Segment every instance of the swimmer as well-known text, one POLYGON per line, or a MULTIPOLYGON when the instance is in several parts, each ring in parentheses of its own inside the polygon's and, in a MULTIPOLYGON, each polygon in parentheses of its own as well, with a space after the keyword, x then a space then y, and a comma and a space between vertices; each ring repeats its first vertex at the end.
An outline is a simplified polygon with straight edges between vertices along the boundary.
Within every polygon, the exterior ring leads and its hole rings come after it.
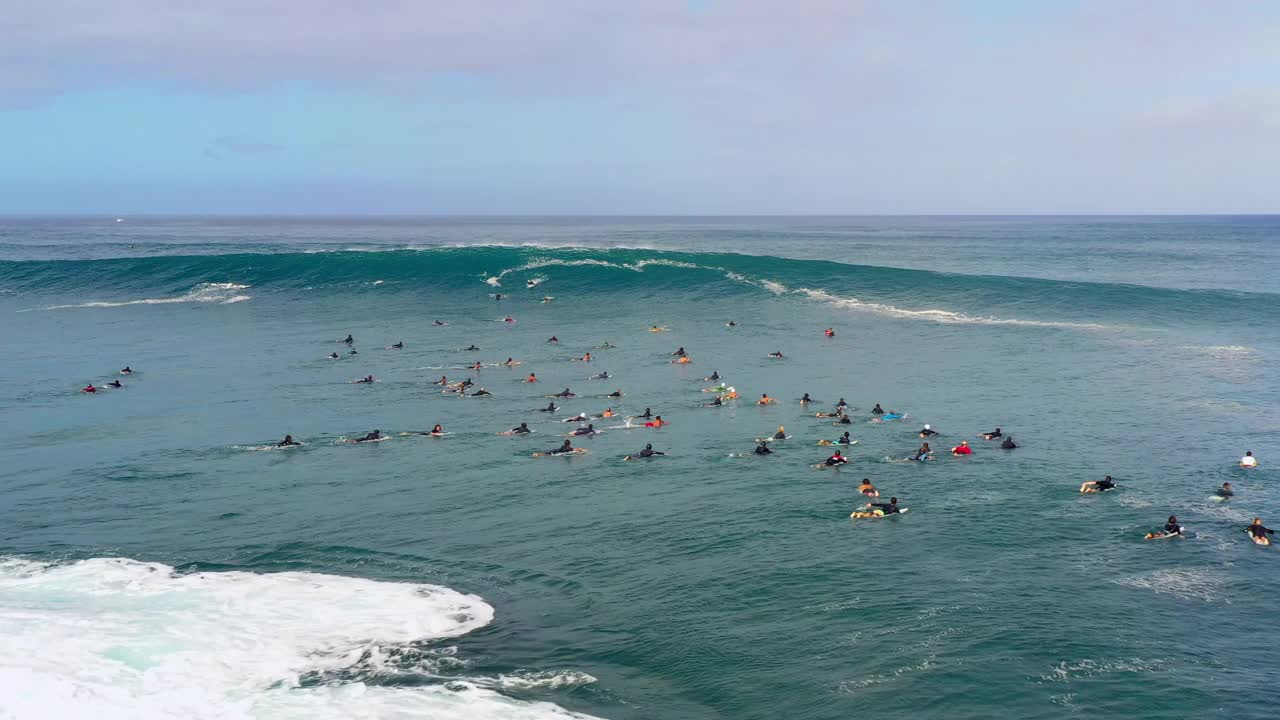
POLYGON ((1176 516, 1171 515, 1162 529, 1158 531, 1147 533, 1144 539, 1155 539, 1162 538, 1174 535, 1182 536, 1182 529, 1177 520, 1176 516))
POLYGON ((471 397, 489 396, 493 393, 491 393, 482 387, 475 392, 470 394, 471 397))
POLYGON ((133 372, 130 366, 127 366, 121 370, 120 373, 123 374, 132 374, 133 372))
POLYGON ((1215 495, 1224 499, 1234 496, 1234 492, 1230 482, 1224 482, 1222 486, 1215 490, 1215 495))
POLYGON ((925 424, 923 429, 918 433, 919 437, 924 438, 934 436, 940 434, 930 428, 932 427, 928 424, 925 424))
POLYGON ((403 341, 399 341, 391 345, 388 349, 403 349, 404 345, 403 341))
POLYGON ((770 397, 765 392, 757 402, 758 405, 767 405, 776 403, 775 399, 770 397))
POLYGON ((964 456, 971 455, 972 451, 966 440, 962 440, 961 444, 952 448, 951 453, 957 456, 964 456))
POLYGON ((1013 440, 1012 436, 1007 436, 1001 444, 1001 448, 1006 450, 1013 449, 1017 448, 1019 446, 1013 440))
POLYGON ((891 497, 889 503, 868 503, 863 511, 856 511, 850 515, 851 518, 865 518, 882 517, 894 514, 899 514, 898 501, 897 497, 891 497))
POLYGON ((923 462, 931 459, 932 452, 929 443, 925 442, 916 452, 915 455, 910 458, 912 461, 923 462))
POLYGON ((577 396, 567 387, 564 390, 549 397, 556 398, 572 398, 577 396))
POLYGON ((650 444, 646 444, 645 448, 640 451, 635 455, 628 455, 624 457, 624 460, 631 460, 639 458, 651 458, 657 456, 663 456, 665 453, 653 450, 652 445, 650 444))
POLYGON ((1103 480, 1093 481, 1087 481, 1080 486, 1080 493, 1096 493, 1117 488, 1116 484, 1110 475, 1106 475, 1103 480))
POLYGON ((123 387, 122 383, 118 380, 114 380, 108 383, 107 383, 106 387, 112 388, 114 389, 118 389, 123 387))
POLYGON ((531 372, 528 377, 523 381, 526 383, 534 383, 538 382, 537 378, 535 373, 531 372))
POLYGON ((768 447, 767 443, 761 442, 756 447, 753 452, 754 454, 759 455, 766 455, 771 454, 774 452, 768 447))
POLYGON ((549 402, 548 406, 545 408, 538 409, 539 412, 544 412, 553 413, 559 410, 559 406, 558 408, 553 401, 549 402))
POLYGON ((362 438, 357 438, 354 442, 358 443, 381 440, 382 438, 380 431, 375 429, 362 438))
POLYGON ((369 384, 375 382, 374 375, 369 375, 363 378, 353 381, 354 383, 359 384, 369 384))
POLYGON ((593 424, 589 423, 585 428, 576 428, 570 435, 577 436, 587 436, 596 434, 593 424))
POLYGON ((983 433, 979 436, 988 441, 997 439, 1003 437, 1002 429, 998 427, 995 430, 987 433, 983 433))
POLYGON ((833 467, 849 463, 839 450, 836 450, 833 455, 826 459, 822 464, 824 466, 829 467, 833 467))
POLYGON ((769 352, 768 357, 774 359, 783 359, 784 355, 779 351, 769 352))
POLYGON ((773 440, 784 440, 787 436, 785 432, 784 427, 780 425, 776 433, 772 437, 773 440))
POLYGON ((879 403, 876 403, 871 412, 874 415, 881 415, 886 414, 879 403))
POLYGON ((283 440, 279 442, 276 446, 281 448, 286 447, 301 445, 302 444, 294 440, 291 434, 286 434, 283 440))
POLYGON ((353 344, 354 342, 353 336, 349 333, 346 337, 342 342, 349 345, 353 344))
POLYGON ((339 359, 340 357, 338 353, 337 352, 333 352, 327 357, 330 359, 339 359))
POLYGON ((90 383, 80 391, 84 393, 88 393, 92 394, 97 392, 97 388, 90 383))
POLYGON ((1258 463, 1251 451, 1247 451, 1244 457, 1241 458, 1240 467, 1247 469, 1257 467, 1258 463))
POLYGON ((800 404, 805 405, 809 404, 809 403, 813 402, 810 397, 809 393, 806 392, 800 400, 800 404))
POLYGON ((624 394, 620 389, 613 392, 614 393, 610 393, 607 397, 614 398, 620 398, 624 396, 624 394))
POLYGON ((660 428, 670 423, 664 421, 661 415, 657 415, 653 420, 645 423, 644 427, 660 428))
POLYGON ((555 336, 551 336, 553 337, 548 338, 546 342, 549 343, 554 344, 558 344, 558 338, 555 336))
POLYGON ((1254 542, 1261 545, 1270 545, 1270 540, 1266 535, 1273 535, 1275 531, 1262 525, 1260 518, 1255 517, 1251 525, 1246 530, 1251 536, 1254 542))
POLYGON ((879 492, 874 486, 868 478, 863 478, 857 489, 860 494, 869 497, 879 497, 879 492))
POLYGON ((825 337, 830 338, 831 338, 835 337, 835 333, 833 329, 832 328, 828 328, 825 332, 825 337))

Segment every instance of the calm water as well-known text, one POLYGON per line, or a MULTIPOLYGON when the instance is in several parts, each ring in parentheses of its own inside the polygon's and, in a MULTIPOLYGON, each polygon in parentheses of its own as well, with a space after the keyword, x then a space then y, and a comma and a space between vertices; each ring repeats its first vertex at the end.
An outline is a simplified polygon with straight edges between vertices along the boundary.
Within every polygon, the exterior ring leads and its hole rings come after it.
POLYGON ((224 717, 717 718, 1261 717, 1280 703, 1275 550, 1252 545, 1242 531, 1254 515, 1280 526, 1274 464, 1280 455, 1280 218, 459 219, 455 220, 0 219, 0 311, 7 339, 0 408, 8 442, 0 488, 0 716, 224 717), (531 459, 575 426, 557 420, 611 406, 625 415, 651 408, 672 423, 657 431, 599 419, 586 456, 531 459), (863 476, 911 509, 904 517, 849 522, 863 476), (974 456, 908 464, 923 422, 941 431, 935 450, 970 439, 974 456), (840 471, 813 470, 844 428, 859 442, 840 471), (343 438, 426 429, 440 422, 450 434, 352 446, 343 438), (702 408, 715 369, 743 396, 722 408, 702 408), (792 436, 770 457, 735 457, 782 424, 792 436), (1193 537, 1153 543, 1141 538, 1174 512, 1193 537), (471 376, 492 398, 458 398, 429 383, 471 376), (848 429, 812 416, 843 396, 855 407, 848 429), (579 395, 553 417, 533 410, 566 385, 579 395), (999 425, 1022 445, 1009 453, 974 437, 999 425), (1109 473, 1118 491, 1081 496, 1078 484, 1109 473), (903 422, 870 423, 874 403, 909 414, 903 422), (648 442, 668 454, 653 461, 621 462, 648 442), (84 396, 77 388, 118 377, 127 387, 84 396), (326 360, 348 332, 360 354, 326 360), (1238 487, 1229 503, 1208 500, 1224 480, 1238 487), (267 449, 287 432, 307 445, 288 450, 267 449), (495 436, 524 420, 536 431, 528 437, 495 436), (1261 457, 1260 470, 1235 468, 1245 449, 1261 457), (521 367, 462 369, 514 357, 521 367), (680 345, 695 362, 670 363, 680 345))

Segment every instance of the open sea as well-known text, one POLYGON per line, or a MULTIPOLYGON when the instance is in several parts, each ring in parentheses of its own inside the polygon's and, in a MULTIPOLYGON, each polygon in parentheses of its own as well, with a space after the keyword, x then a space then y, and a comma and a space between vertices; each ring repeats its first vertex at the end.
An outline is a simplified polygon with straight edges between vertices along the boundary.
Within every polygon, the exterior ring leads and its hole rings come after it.
POLYGON ((1280 523, 1280 217, 374 218, 0 218, 0 426, 0 718, 231 718, 670 719, 1263 718, 1280 708, 1280 549, 1255 546, 1243 531, 1253 517, 1280 523), (593 420, 600 434, 574 441, 589 454, 536 458, 578 425, 560 420, 613 407, 620 417, 593 420), (911 512, 886 519, 850 520, 864 476, 911 512), (814 470, 844 429, 857 441, 844 468, 814 470), (907 462, 925 422, 938 431, 933 462, 907 462), (713 370, 739 391, 740 399, 705 408, 713 370), (491 391, 488 397, 460 397, 430 383, 444 375, 491 391), (843 397, 852 405, 848 427, 814 415, 843 397), (1144 541, 1172 513, 1188 537, 1144 541), (976 436, 999 426, 1021 446, 1009 452, 976 436), (750 451, 781 425, 790 436, 762 458, 750 451), (626 427, 646 407, 671 423, 663 428, 626 427), (1081 482, 1113 475, 1117 490, 1081 495, 1081 482), (535 411, 566 386, 576 393, 556 414, 535 411), (625 462, 648 442, 665 457, 625 462), (907 417, 874 423, 875 403, 907 417), (976 448, 966 459, 945 452, 964 439, 976 448), (1226 503, 1210 498, 1224 481, 1237 489, 1226 503), (1237 467, 1247 449, 1261 460, 1253 471, 1237 467), (441 424, 446 436, 400 435, 441 424), (387 442, 349 443, 378 428, 387 442), (498 436, 525 421, 532 435, 498 436), (124 388, 79 393, 118 378, 124 388), (275 449, 286 432, 305 445, 275 449), (671 362, 681 346, 693 362, 671 362))

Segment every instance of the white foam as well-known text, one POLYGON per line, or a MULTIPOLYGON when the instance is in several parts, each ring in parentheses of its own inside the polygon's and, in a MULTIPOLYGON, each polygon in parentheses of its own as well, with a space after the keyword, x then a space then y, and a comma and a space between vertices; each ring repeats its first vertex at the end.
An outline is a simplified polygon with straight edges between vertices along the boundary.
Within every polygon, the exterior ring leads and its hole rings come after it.
POLYGON ((844 309, 868 312, 900 318, 925 320, 946 324, 971 324, 1066 328, 1094 330, 1112 329, 1110 326, 1093 323, 1084 323, 1061 321, 1045 321, 976 316, 963 313, 938 309, 909 310, 882 303, 866 302, 850 297, 841 297, 822 290, 799 288, 793 292, 814 300, 823 301, 844 309))
POLYGON ((183 295, 171 298, 153 298, 111 302, 107 301, 93 301, 84 303, 59 305, 41 308, 45 310, 72 308, 110 308, 137 305, 151 305, 185 303, 191 302, 229 304, 251 300, 252 296, 239 293, 240 290, 249 289, 249 285, 230 283, 200 283, 183 295))
POLYGON ((582 718, 552 704, 517 701, 467 682, 405 687, 367 686, 357 681, 300 688, 299 677, 306 673, 342 670, 390 645, 462 635, 492 621, 493 609, 480 598, 437 586, 387 582, 303 572, 274 573, 210 572, 179 575, 166 565, 116 558, 99 558, 67 564, 51 564, 12 559, 0 561, 0 718, 93 717, 97 720, 145 718, 307 718, 582 718))

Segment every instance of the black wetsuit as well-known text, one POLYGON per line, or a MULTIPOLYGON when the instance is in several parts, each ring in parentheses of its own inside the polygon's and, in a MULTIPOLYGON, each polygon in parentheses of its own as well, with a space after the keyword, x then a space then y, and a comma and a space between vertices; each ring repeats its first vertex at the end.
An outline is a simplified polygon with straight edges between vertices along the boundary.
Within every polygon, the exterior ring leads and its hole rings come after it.
POLYGON ((557 406, 552 402, 545 408, 539 409, 540 412, 554 412, 558 410, 557 406))
POLYGON ((1007 438, 1002 442, 1001 447, 1003 449, 1014 449, 1018 447, 1013 441, 1012 438, 1007 438))
POLYGON ((878 403, 871 411, 871 413, 877 415, 881 415, 885 414, 885 412, 878 403))
POLYGON ((638 457, 645 458, 651 457, 659 455, 663 455, 666 453, 655 451, 650 447, 646 447, 637 454, 638 457))
POLYGON ((921 461, 927 458, 930 453, 924 449, 920 449, 916 451, 916 453, 911 459, 914 461, 921 461))
POLYGON ((1214 492, 1217 496, 1225 498, 1232 497, 1234 494, 1233 490, 1225 488, 1219 488, 1214 492))
POLYGON ((523 423, 518 427, 514 428, 510 431, 514 434, 526 434, 532 432, 527 426, 527 423, 523 423))
POLYGON ((847 459, 841 457, 833 456, 824 461, 824 465, 829 466, 835 466, 842 465, 847 463, 847 459))
POLYGON ((366 435, 365 437, 356 440, 357 443, 361 442, 365 442, 382 439, 380 433, 375 431, 366 435))
POLYGON ((842 437, 838 439, 837 444, 852 444, 852 440, 847 431, 842 437))
POLYGON ((927 429, 922 429, 919 433, 919 437, 926 437, 933 436, 939 434, 931 429, 925 428, 927 429))
POLYGON ((1181 526, 1173 523, 1166 523, 1163 529, 1163 534, 1167 535, 1174 534, 1181 534, 1181 526))
POLYGON ((298 442, 290 440, 283 440, 277 444, 277 447, 285 447, 298 445, 302 444, 298 442))
POLYGON ((762 443, 754 449, 754 454, 763 455, 772 454, 773 451, 766 445, 762 443))
POLYGON ((713 372, 712 376, 711 376, 707 379, 710 381, 716 381, 720 380, 720 375, 719 377, 718 372, 713 372))
POLYGON ((551 455, 555 455, 569 453, 573 452, 570 441, 566 441, 559 447, 545 454, 551 455))
POLYGON ((591 435, 596 433, 593 426, 589 426, 586 428, 582 428, 576 429, 572 434, 576 436, 580 436, 591 435))
POLYGON ((472 397, 481 396, 487 396, 492 394, 485 389, 481 389, 476 392, 471 394, 472 397))
POLYGON ((1003 433, 999 430, 984 434, 984 437, 989 440, 997 439, 1003 437, 1003 433))
POLYGON ((118 381, 113 381, 109 383, 108 382, 107 387, 114 388, 121 388, 124 386, 118 381))
POLYGON ((897 514, 900 512, 896 504, 890 503, 872 503, 871 507, 879 509, 886 515, 897 514))
POLYGON ((623 395, 621 391, 616 391, 610 394, 606 397, 622 397, 623 395))
POLYGON ((1267 528, 1260 524, 1251 524, 1246 530, 1255 538, 1261 538, 1268 534, 1274 534, 1274 530, 1267 528))
POLYGON ((812 402, 812 401, 808 393, 805 393, 801 399, 800 403, 807 403, 812 402))
POLYGON ((786 438, 786 436, 781 430, 773 435, 773 440, 782 440, 786 438))
POLYGON ((723 404, 722 400, 717 396, 708 406, 718 407, 723 404))
POLYGON ((846 415, 840 418, 837 422, 837 424, 842 424, 847 425, 852 423, 851 419, 846 415))
POLYGON ((1095 486, 1098 491, 1103 491, 1116 488, 1115 481, 1104 479, 1103 480, 1095 481, 1095 486))

